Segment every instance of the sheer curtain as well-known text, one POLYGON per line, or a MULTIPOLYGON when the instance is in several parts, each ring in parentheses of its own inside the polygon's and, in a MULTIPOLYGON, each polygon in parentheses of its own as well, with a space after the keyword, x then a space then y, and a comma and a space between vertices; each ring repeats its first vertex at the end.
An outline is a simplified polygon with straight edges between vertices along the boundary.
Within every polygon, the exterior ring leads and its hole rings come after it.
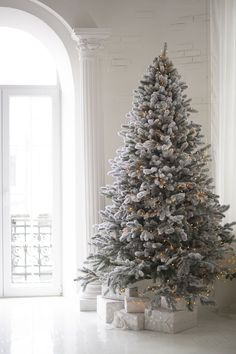
POLYGON ((213 161, 216 186, 216 193, 220 195, 220 202, 231 205, 226 217, 227 221, 231 221, 236 220, 236 0, 210 0, 211 36, 211 96, 212 102, 211 109, 213 161))

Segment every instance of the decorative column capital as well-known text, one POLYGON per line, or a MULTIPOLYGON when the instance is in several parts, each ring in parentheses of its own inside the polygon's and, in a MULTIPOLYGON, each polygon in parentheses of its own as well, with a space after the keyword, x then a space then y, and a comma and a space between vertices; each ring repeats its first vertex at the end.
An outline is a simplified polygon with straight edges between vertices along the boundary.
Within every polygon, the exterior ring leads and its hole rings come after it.
POLYGON ((111 34, 111 30, 107 28, 75 28, 72 33, 72 39, 76 40, 78 51, 79 49, 79 53, 84 53, 84 52, 91 55, 95 54, 98 50, 103 48, 103 41, 108 38, 111 34))

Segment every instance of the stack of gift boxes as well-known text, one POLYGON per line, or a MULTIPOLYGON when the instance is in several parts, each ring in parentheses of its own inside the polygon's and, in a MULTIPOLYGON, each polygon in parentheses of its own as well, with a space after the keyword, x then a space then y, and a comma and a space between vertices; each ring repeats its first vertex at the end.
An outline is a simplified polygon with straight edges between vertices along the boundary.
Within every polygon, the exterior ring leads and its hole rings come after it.
POLYGON ((186 329, 191 328, 197 325, 197 310, 196 308, 192 311, 187 310, 185 302, 183 300, 177 301, 176 311, 170 310, 164 297, 161 298, 161 307, 152 311, 150 307, 150 298, 138 296, 138 289, 137 287, 125 289, 124 294, 120 294, 103 287, 102 295, 97 297, 97 310, 98 316, 102 319, 104 323, 111 324, 115 327, 118 328, 134 330, 147 330, 164 332, 169 333, 175 333, 180 332, 186 329))

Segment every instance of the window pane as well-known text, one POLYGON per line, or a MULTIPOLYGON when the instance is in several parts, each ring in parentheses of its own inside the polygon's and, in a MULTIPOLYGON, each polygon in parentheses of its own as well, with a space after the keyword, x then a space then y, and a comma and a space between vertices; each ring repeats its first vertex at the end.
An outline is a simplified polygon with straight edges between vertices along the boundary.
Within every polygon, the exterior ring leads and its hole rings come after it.
POLYGON ((9 111, 10 120, 9 124, 10 152, 10 203, 12 251, 12 283, 31 282, 47 282, 52 280, 52 186, 53 181, 52 170, 52 101, 51 97, 41 96, 10 96, 9 111))
POLYGON ((0 27, 0 85, 55 85, 57 80, 56 68, 48 50, 40 41, 28 33, 17 29, 4 27, 0 27))

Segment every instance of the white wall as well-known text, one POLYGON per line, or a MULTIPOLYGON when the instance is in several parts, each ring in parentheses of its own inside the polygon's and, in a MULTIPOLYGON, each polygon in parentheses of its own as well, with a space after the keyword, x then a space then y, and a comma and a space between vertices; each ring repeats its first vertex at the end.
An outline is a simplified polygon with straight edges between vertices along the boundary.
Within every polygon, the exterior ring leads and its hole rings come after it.
MULTIPOLYGON (((121 8, 113 6, 113 16, 106 22, 106 26, 111 27, 113 34, 105 48, 106 53, 103 64, 104 92, 105 161, 114 156, 115 150, 121 141, 117 134, 121 124, 125 121, 125 115, 131 107, 133 89, 138 86, 138 82, 155 56, 159 55, 165 41, 168 43, 168 51, 170 56, 189 87, 188 94, 193 100, 193 106, 200 112, 192 117, 202 124, 204 133, 209 140, 210 135, 210 125, 208 111, 208 81, 207 77, 208 71, 207 49, 208 45, 208 18, 206 6, 206 1, 177 0, 157 1, 130 1, 121 1, 121 8)), ((110 169, 107 163, 106 170, 110 169)))
POLYGON ((192 100, 192 104, 199 112, 192 118, 203 125, 203 132, 206 137, 206 141, 210 141, 210 125, 208 83, 208 43, 209 21, 208 0, 88 0, 43 0, 44 3, 51 7, 67 20, 72 27, 109 27, 112 31, 112 35, 106 43, 102 53, 103 95, 104 136, 105 170, 109 171, 108 159, 113 158, 116 150, 122 142, 117 135, 121 125, 125 120, 125 114, 131 109, 132 94, 144 72, 155 56, 159 54, 164 42, 168 42, 169 55, 173 60, 183 78, 189 86, 188 93, 192 100))

